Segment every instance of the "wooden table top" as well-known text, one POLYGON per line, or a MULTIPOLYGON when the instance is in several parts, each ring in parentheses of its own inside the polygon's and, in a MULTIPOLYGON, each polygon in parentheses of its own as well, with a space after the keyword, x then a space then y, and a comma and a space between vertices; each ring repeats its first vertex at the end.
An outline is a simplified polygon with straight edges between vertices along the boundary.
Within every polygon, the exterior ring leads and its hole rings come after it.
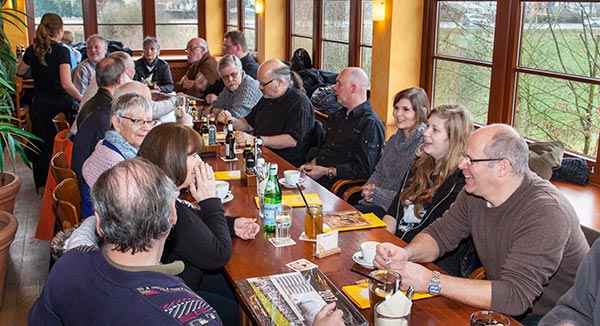
MULTIPOLYGON (((276 248, 267 240, 275 234, 259 232, 255 240, 244 241, 238 238, 233 238, 233 257, 225 267, 226 274, 232 283, 236 281, 254 277, 293 272, 284 264, 302 258, 310 260, 340 289, 344 286, 352 284, 363 277, 350 271, 352 267, 370 272, 354 262, 351 255, 360 250, 360 243, 367 241, 391 242, 404 247, 404 242, 382 228, 339 232, 339 245, 341 253, 323 258, 313 257, 315 242, 306 242, 298 239, 304 229, 304 221, 305 207, 293 208, 293 219, 291 235, 297 245, 276 248)), ((418 300, 413 303, 411 325, 469 325, 470 314, 481 309, 466 305, 438 295, 438 297, 418 300)), ((256 187, 245 186, 240 180, 229 180, 230 189, 234 196, 233 200, 224 204, 225 213, 233 216, 258 217, 258 210, 255 203, 256 187)), ((307 177, 302 186, 304 194, 317 193, 323 203, 323 211, 353 209, 350 205, 340 199, 311 179, 307 177)), ((244 165, 240 154, 236 162, 225 162, 219 158, 225 155, 221 145, 221 152, 214 158, 203 159, 213 166, 214 171, 239 170, 244 165)), ((283 171, 294 167, 267 149, 263 149, 263 156, 267 162, 278 162, 278 176, 283 178, 283 171)), ((358 309, 371 324, 374 318, 371 309, 358 309)), ((282 186, 283 195, 299 193, 297 189, 287 189, 282 186)), ((440 269, 433 264, 424 264, 431 269, 440 269)), ((521 325, 513 320, 510 325, 521 325)), ((259 218, 258 223, 262 226, 262 222, 259 218)))

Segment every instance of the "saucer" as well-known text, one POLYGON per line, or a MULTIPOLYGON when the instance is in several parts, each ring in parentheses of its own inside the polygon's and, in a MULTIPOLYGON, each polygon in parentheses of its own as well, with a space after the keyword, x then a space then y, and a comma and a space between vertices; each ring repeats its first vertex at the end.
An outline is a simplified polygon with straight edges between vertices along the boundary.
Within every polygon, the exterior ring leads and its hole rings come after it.
POLYGON ((231 192, 227 194, 222 200, 222 204, 224 204, 230 202, 232 199, 233 201, 234 196, 231 192))
POLYGON ((357 251, 359 252, 354 253, 352 257, 353 261, 365 268, 369 269, 373 269, 376 267, 373 265, 368 263, 363 260, 362 252, 361 251, 357 251))
MULTIPOLYGON (((280 178, 278 182, 286 188, 296 188, 296 185, 291 185, 286 182, 285 178, 280 178)), ((298 182, 298 184, 302 185, 304 182, 305 181, 304 178, 301 177, 298 182)))

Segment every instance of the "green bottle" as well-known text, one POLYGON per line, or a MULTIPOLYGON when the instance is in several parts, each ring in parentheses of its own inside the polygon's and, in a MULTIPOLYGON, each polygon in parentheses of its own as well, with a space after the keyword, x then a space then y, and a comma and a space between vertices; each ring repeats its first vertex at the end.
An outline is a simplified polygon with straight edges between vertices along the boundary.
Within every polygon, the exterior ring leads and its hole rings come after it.
POLYGON ((275 232, 275 217, 282 212, 282 196, 277 177, 277 171, 278 167, 277 164, 271 164, 269 171, 269 177, 265 188, 264 197, 264 231, 269 232, 275 232))

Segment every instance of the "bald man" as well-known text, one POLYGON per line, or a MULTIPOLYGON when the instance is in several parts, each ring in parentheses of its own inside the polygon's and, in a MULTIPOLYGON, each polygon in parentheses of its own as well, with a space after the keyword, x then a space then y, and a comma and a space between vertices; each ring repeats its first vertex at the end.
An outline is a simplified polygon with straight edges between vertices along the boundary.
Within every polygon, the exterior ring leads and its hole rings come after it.
POLYGON ((200 98, 203 98, 205 94, 211 91, 214 86, 217 82, 218 76, 216 59, 210 54, 207 42, 201 38, 192 38, 187 44, 185 51, 188 61, 190 65, 185 75, 179 81, 175 83, 175 91, 180 92, 200 98))
POLYGON ((301 91, 295 86, 298 82, 293 76, 289 68, 279 60, 271 59, 262 64, 258 71, 259 88, 263 96, 249 114, 244 118, 237 119, 232 117, 230 111, 223 111, 219 116, 220 121, 232 120, 235 129, 241 131, 236 138, 237 145, 242 147, 247 139, 253 143, 256 137, 260 137, 264 145, 296 167, 304 162, 314 124, 314 113, 312 105, 305 93, 301 91))
POLYGON ((525 325, 536 325, 540 318, 552 308, 558 300, 573 284, 578 265, 589 249, 574 209, 558 189, 532 172, 528 166, 528 148, 524 139, 510 126, 497 124, 478 129, 469 138, 463 150, 463 158, 459 165, 465 177, 466 184, 450 209, 414 238, 405 249, 388 243, 378 245, 375 265, 397 271, 403 276, 402 287, 413 286, 415 291, 439 294, 470 305, 511 315, 525 325), (486 280, 463 279, 433 272, 419 263, 430 262, 456 247, 460 241, 471 236, 486 274, 486 280))
POLYGON ((337 179, 367 179, 374 170, 380 157, 385 138, 385 130, 383 124, 374 111, 367 97, 368 81, 366 73, 360 68, 353 67, 344 69, 338 76, 334 88, 338 102, 344 107, 329 115, 327 123, 327 133, 324 145, 316 150, 316 155, 312 161, 303 165, 301 171, 329 189, 337 179))

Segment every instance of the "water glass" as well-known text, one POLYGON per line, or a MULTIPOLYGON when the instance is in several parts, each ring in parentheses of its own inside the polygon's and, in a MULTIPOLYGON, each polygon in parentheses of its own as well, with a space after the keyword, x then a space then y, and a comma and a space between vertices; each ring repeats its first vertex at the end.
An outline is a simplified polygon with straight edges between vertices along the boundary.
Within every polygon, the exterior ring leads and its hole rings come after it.
POLYGON ((291 239, 290 232, 292 221, 291 213, 292 213, 292 206, 283 205, 282 208, 281 213, 276 215, 275 219, 276 229, 276 238, 280 241, 286 241, 291 239))
POLYGON ((369 280, 369 295, 370 303, 371 307, 375 307, 376 304, 385 300, 388 295, 390 296, 399 290, 399 286, 401 282, 401 278, 399 274, 395 272, 387 270, 375 270, 368 275, 371 277, 369 280))
POLYGON ((384 302, 378 302, 374 307, 373 312, 374 310, 374 326, 406 326, 410 325, 410 318, 411 316, 410 311, 406 314, 395 314, 383 312, 383 309, 380 309, 380 305, 384 302))

